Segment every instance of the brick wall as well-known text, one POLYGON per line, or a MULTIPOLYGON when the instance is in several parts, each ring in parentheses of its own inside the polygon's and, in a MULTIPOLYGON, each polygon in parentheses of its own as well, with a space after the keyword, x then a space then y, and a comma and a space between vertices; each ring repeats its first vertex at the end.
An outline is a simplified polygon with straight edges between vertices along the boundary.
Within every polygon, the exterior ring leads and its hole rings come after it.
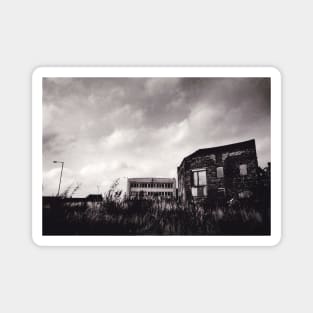
POLYGON ((249 141, 215 148, 202 149, 197 151, 184 159, 178 169, 178 195, 180 200, 185 201, 197 198, 214 198, 222 195, 226 196, 230 196, 234 193, 240 196, 247 195, 247 191, 253 193, 257 183, 258 173, 258 165, 254 139, 249 141), (195 170, 205 170, 206 182, 206 186, 196 186, 193 174, 195 170), (223 177, 218 177, 216 169, 220 167, 223 173, 223 177), (241 175, 239 170, 242 164, 242 173, 247 175, 241 175))

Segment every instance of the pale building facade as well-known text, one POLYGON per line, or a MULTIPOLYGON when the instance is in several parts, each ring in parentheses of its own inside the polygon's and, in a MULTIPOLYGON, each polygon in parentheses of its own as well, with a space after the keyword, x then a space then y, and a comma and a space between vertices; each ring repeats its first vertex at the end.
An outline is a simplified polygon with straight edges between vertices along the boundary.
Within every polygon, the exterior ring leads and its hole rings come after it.
POLYGON ((127 196, 130 197, 161 197, 171 198, 176 197, 176 178, 127 178, 127 196))

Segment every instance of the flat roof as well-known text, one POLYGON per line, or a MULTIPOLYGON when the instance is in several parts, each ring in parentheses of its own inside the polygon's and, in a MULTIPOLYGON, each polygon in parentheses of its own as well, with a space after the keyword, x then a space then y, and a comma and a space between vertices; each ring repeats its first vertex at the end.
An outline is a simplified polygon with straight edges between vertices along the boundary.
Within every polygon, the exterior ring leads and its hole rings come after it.
POLYGON ((167 178, 151 177, 142 177, 140 178, 128 178, 128 181, 145 182, 167 182, 175 180, 175 178, 167 178))

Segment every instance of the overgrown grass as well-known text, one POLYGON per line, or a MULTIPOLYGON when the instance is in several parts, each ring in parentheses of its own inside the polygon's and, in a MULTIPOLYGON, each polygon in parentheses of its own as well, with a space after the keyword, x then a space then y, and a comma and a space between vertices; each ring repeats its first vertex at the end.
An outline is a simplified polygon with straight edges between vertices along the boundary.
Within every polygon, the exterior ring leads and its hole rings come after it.
POLYGON ((254 234, 258 235, 267 234, 269 230, 265 226, 264 213, 252 208, 241 208, 237 210, 227 207, 219 207, 212 209, 194 205, 188 207, 184 207, 170 203, 147 200, 125 200, 121 204, 113 206, 108 206, 104 203, 97 203, 91 206, 85 204, 77 205, 70 205, 58 199, 44 214, 44 234, 76 235, 235 235, 254 234), (173 210, 169 207, 175 207, 173 210))
POLYGON ((60 198, 55 198, 48 207, 44 207, 43 216, 43 235, 50 235, 270 235, 269 208, 265 206, 268 201, 247 200, 243 201, 237 200, 231 203, 221 202, 216 202, 214 206, 206 202, 190 203, 184 206, 173 199, 130 199, 122 197, 122 193, 116 190, 116 186, 105 193, 103 202, 91 203, 73 203, 60 198))

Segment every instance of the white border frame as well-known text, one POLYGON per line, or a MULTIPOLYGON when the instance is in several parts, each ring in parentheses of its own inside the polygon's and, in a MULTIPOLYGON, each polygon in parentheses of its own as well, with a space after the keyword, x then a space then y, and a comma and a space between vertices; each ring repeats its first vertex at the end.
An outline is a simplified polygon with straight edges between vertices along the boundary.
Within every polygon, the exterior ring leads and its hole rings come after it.
POLYGON ((281 201, 282 197, 281 190, 281 112, 281 74, 275 67, 40 67, 34 70, 32 77, 32 239, 38 246, 272 246, 278 244, 281 238, 281 201), (42 229, 42 81, 42 77, 271 77, 271 83, 271 210, 271 236, 266 236, 42 236, 42 229))

